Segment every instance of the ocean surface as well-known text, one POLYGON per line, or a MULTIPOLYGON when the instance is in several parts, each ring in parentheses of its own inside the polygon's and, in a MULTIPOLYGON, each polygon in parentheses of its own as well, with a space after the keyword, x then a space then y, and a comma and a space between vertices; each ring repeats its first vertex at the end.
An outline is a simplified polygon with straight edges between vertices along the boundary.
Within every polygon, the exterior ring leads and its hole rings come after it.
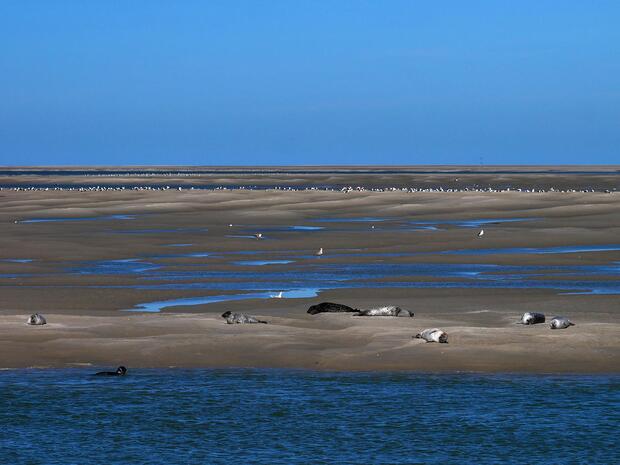
POLYGON ((618 429, 620 418, 620 376, 431 374, 318 372, 298 370, 228 369, 222 370, 131 370, 126 377, 91 377, 96 369, 30 370, 0 371, 0 462, 8 464, 449 464, 620 464, 618 429))

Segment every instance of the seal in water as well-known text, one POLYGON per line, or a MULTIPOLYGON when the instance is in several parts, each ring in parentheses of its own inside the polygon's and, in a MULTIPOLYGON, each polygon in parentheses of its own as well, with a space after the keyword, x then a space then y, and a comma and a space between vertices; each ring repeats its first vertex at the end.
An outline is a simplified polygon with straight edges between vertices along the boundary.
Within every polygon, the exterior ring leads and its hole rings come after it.
POLYGON ((555 316, 551 321, 550 328, 553 329, 564 329, 575 325, 568 318, 560 316, 555 316))
POLYGON ((527 312, 522 315, 520 322, 519 320, 519 324, 530 325, 540 323, 544 323, 545 321, 545 315, 541 313, 531 312, 527 312))
POLYGON ((380 316, 403 317, 413 317, 414 313, 400 308, 396 306, 384 306, 386 307, 372 308, 374 309, 361 310, 354 314, 354 316, 380 316))
POLYGON ((226 319, 227 324, 254 324, 258 323, 267 324, 267 321, 259 320, 253 316, 237 313, 233 313, 228 311, 220 315, 226 319))
POLYGON ((127 368, 123 366, 119 366, 116 370, 117 371, 106 371, 95 373, 95 376, 125 376, 127 372, 127 368))
POLYGON ((35 313, 28 318, 27 323, 29 325, 45 325, 46 323, 46 319, 41 315, 37 313, 35 313))
POLYGON ((319 304, 313 305, 308 309, 307 313, 313 315, 321 313, 329 313, 352 312, 358 312, 358 309, 354 309, 346 305, 328 302, 324 302, 319 304))
POLYGON ((448 334, 445 332, 437 328, 432 328, 430 329, 426 329, 417 334, 414 338, 418 338, 423 339, 427 342, 448 343, 448 334))

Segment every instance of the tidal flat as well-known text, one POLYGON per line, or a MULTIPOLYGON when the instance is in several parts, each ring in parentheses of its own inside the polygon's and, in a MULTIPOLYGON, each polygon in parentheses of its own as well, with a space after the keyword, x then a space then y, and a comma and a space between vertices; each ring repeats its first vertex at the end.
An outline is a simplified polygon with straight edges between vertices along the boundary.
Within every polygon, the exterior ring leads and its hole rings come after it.
POLYGON ((107 175, 20 172, 0 178, 0 234, 4 243, 0 253, 0 366, 4 368, 50 367, 61 368, 85 364, 142 368, 188 367, 203 368, 246 367, 365 371, 548 373, 617 373, 620 368, 620 193, 613 191, 620 180, 617 170, 573 172, 560 169, 544 171, 434 172, 386 173, 313 171, 296 173, 213 173, 178 176, 187 185, 180 189, 127 189, 93 190, 40 187, 57 183, 124 185, 130 183, 151 183, 173 175, 136 173, 107 175), (307 315, 308 306, 325 301, 342 303, 358 309, 393 304, 416 313, 414 318, 362 318, 344 314, 307 315), (524 326, 515 324, 526 311, 569 317, 576 326, 554 331, 546 324, 524 326), (449 334, 449 344, 427 344, 413 338, 421 329, 438 326, 449 334), (227 325, 220 315, 227 310, 258 316, 269 325, 227 325), (271 189, 271 183, 325 186, 331 180, 335 185, 369 186, 373 189, 271 189), (223 183, 228 175, 237 189, 190 189, 190 184, 200 184, 202 176, 223 183), (34 312, 44 314, 49 324, 37 328, 25 325, 27 317, 34 312), (391 185, 430 186, 428 191, 387 188, 391 185), (441 191, 451 178, 452 189, 441 191))

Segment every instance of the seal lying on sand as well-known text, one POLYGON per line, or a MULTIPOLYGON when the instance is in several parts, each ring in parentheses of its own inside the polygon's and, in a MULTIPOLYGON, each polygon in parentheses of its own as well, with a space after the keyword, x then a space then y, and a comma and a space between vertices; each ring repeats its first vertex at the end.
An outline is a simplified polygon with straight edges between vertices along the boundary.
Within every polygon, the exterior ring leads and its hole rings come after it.
POLYGON ((374 309, 361 310, 354 314, 354 316, 380 316, 403 317, 413 317, 414 313, 400 308, 396 306, 384 306, 386 307, 372 308, 374 309))
POLYGON ((545 315, 541 313, 529 312, 527 312, 522 315, 520 322, 519 320, 519 324, 530 325, 540 323, 544 323, 545 321, 545 315))
POLYGON ((41 315, 37 313, 35 313, 28 318, 27 323, 29 325, 45 325, 46 323, 46 319, 41 315))
POLYGON ((564 329, 575 325, 568 318, 560 316, 555 316, 551 321, 550 328, 553 329, 564 329))
POLYGON ((127 368, 123 366, 119 366, 116 371, 110 372, 112 371, 106 371, 95 373, 95 376, 125 376, 127 372, 127 368))
POLYGON ((308 309, 307 313, 313 315, 321 313, 328 313, 351 312, 358 312, 358 309, 354 309, 345 305, 341 304, 334 303, 328 302, 324 302, 319 304, 313 305, 308 309))
POLYGON ((414 338, 418 338, 423 339, 427 342, 447 343, 448 335, 447 333, 437 328, 432 328, 430 329, 426 329, 417 334, 414 338))
POLYGON ((267 324, 266 321, 259 320, 252 316, 244 314, 237 313, 233 313, 228 311, 220 315, 226 319, 227 324, 254 324, 258 323, 267 324))

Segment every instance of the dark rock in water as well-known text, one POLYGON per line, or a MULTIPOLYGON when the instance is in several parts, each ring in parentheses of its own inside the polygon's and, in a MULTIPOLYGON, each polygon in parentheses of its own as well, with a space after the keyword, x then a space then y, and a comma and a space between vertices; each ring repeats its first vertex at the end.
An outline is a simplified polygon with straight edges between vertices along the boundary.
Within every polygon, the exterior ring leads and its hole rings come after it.
POLYGON ((330 313, 353 312, 357 312, 358 310, 342 304, 333 303, 329 302, 324 302, 319 304, 313 305, 308 309, 307 313, 313 315, 320 313, 330 313))

